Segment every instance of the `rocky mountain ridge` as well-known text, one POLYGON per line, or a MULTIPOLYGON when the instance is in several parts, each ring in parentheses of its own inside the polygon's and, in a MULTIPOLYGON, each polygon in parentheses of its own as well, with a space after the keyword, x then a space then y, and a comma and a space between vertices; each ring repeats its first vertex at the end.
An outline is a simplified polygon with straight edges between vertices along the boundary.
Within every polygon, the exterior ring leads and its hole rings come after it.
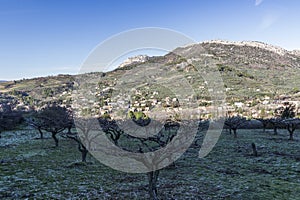
POLYGON ((288 54, 286 53, 293 54, 299 56, 300 50, 295 50, 289 51, 281 47, 258 41, 237 41, 219 40, 210 40, 208 41, 203 41, 202 44, 207 43, 211 43, 228 45, 245 46, 255 47, 270 51, 283 55, 288 54))

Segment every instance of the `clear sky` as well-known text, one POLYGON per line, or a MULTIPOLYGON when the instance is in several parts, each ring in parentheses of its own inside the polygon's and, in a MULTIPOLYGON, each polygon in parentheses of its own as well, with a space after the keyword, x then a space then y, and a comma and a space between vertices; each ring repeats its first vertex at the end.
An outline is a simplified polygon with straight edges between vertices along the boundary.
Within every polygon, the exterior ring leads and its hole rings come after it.
POLYGON ((0 80, 9 80, 58 74, 76 74, 82 63, 92 50, 101 42, 111 36, 130 29, 146 27, 159 27, 171 29, 181 32, 200 42, 204 40, 221 39, 237 41, 244 40, 252 40, 265 42, 280 46, 289 50, 300 49, 300 27, 299 23, 300 15, 300 0, 294 0, 105 0, 0 0, 0 65, 1 69, 0 80))

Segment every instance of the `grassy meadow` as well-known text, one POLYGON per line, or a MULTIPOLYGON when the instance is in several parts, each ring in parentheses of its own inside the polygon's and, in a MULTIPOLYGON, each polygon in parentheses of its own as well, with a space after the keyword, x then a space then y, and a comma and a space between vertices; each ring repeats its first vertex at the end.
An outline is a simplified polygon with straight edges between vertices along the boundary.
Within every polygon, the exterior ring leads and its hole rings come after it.
MULTIPOLYGON (((274 135, 272 130, 263 131, 259 129, 238 130, 238 138, 234 139, 228 132, 224 130, 217 144, 209 155, 201 159, 197 157, 201 146, 193 144, 185 154, 175 162, 175 166, 167 167, 160 172, 158 183, 158 195, 160 199, 237 199, 276 199, 280 200, 287 199, 300 199, 300 138, 299 130, 296 130, 294 141, 289 141, 286 130, 280 130, 278 135, 274 135), (258 151, 258 157, 253 156, 251 145, 254 141, 258 151)), ((80 162, 80 155, 75 142, 61 137, 58 149, 54 147, 54 141, 46 134, 47 139, 36 139, 39 135, 33 130, 19 130, 21 131, 4 132, 0 141, 0 199, 126 199, 148 199, 147 183, 148 183, 146 174, 129 174, 114 170, 102 164, 89 155, 86 163, 80 162)), ((196 139, 200 145, 205 133, 199 132, 196 139)))

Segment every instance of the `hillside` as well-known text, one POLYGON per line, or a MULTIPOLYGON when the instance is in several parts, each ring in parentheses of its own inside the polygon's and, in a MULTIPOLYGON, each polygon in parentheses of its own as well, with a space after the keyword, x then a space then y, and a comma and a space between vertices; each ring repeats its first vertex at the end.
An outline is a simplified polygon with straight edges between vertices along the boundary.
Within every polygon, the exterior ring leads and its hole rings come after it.
POLYGON ((193 92, 185 97, 186 101, 192 101, 200 108, 204 117, 211 117, 210 108, 212 101, 210 87, 207 83, 207 71, 211 64, 216 66, 215 70, 219 72, 223 81, 224 88, 219 88, 226 93, 227 110, 250 117, 271 116, 274 109, 284 101, 292 101, 300 106, 300 56, 299 51, 289 51, 267 44, 259 42, 239 42, 217 41, 208 41, 185 47, 180 47, 165 56, 149 57, 142 63, 134 62, 107 73, 90 73, 73 76, 69 75, 62 75, 6 82, 0 83, 0 93, 1 103, 10 102, 14 108, 24 110, 37 109, 46 103, 56 102, 67 106, 72 103, 72 92, 85 84, 90 88, 89 94, 85 93, 82 99, 87 102, 85 112, 101 115, 106 112, 112 112, 117 109, 116 104, 127 104, 123 101, 128 101, 131 109, 146 112, 155 109, 159 110, 163 109, 167 110, 189 109, 188 107, 183 107, 177 103, 176 95, 166 87, 151 83, 145 85, 130 81, 120 88, 120 81, 126 82, 142 71, 146 72, 151 79, 166 82, 172 82, 172 80, 186 79, 193 92), (129 101, 118 90, 126 88, 136 88, 129 101))
POLYGON ((239 99, 242 98, 251 98, 258 96, 268 95, 273 99, 277 99, 282 95, 293 98, 299 97, 295 94, 299 92, 299 77, 300 57, 291 52, 281 49, 275 49, 270 45, 265 45, 263 48, 262 45, 253 45, 257 43, 246 43, 248 42, 235 43, 215 41, 201 43, 200 44, 178 49, 178 51, 184 51, 186 57, 205 57, 209 56, 216 59, 220 60, 219 70, 222 76, 227 91, 226 96, 239 99))

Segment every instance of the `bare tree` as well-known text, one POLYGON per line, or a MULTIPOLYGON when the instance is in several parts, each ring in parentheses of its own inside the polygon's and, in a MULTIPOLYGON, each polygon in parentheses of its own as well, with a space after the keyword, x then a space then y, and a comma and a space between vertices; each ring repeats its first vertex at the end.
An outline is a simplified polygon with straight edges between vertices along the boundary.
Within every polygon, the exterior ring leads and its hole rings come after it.
POLYGON ((266 128, 269 123, 270 123, 270 119, 259 118, 255 120, 257 120, 260 121, 263 126, 263 132, 265 133, 266 128))
POLYGON ((44 139, 44 133, 42 129, 42 123, 45 121, 41 120, 40 119, 38 116, 38 112, 34 111, 35 112, 31 114, 31 117, 27 118, 26 121, 28 125, 33 127, 33 128, 37 129, 40 135, 40 139, 44 139))
POLYGON ((246 118, 238 115, 239 116, 234 116, 228 117, 226 118, 224 124, 225 122, 225 125, 230 129, 230 133, 232 129, 233 130, 234 136, 234 138, 237 138, 237 129, 239 128, 247 121, 246 118))
POLYGON ((81 156, 82 162, 86 162, 86 158, 88 153, 88 149, 90 149, 92 141, 98 137, 98 135, 97 131, 100 127, 97 119, 94 119, 86 117, 82 117, 80 118, 76 118, 75 123, 70 123, 70 124, 68 128, 68 132, 62 135, 62 136, 73 140, 77 142, 78 146, 78 150, 81 152, 81 156), (74 125, 75 125, 76 131, 74 132, 71 131, 73 126, 74 125))
POLYGON ((296 115, 296 105, 293 103, 288 102, 284 102, 282 106, 276 109, 275 112, 276 113, 281 116, 282 122, 282 123, 288 131, 289 133, 289 139, 292 140, 293 140, 293 135, 295 130, 300 123, 300 121, 298 118, 294 118, 296 115))
POLYGON ((298 118, 289 118, 291 119, 287 119, 283 120, 283 123, 285 123, 288 131, 289 133, 289 140, 294 140, 293 136, 294 134, 294 132, 299 124, 300 124, 300 119, 298 118))
POLYGON ((287 128, 290 132, 293 129, 291 124, 293 120, 288 120, 286 119, 291 119, 295 117, 296 113, 296 105, 293 103, 288 102, 284 102, 280 107, 276 108, 274 114, 274 118, 270 119, 269 121, 272 125, 274 129, 274 135, 276 135, 278 134, 277 130, 279 129, 277 128, 287 128), (289 128, 287 127, 289 124, 289 128))
POLYGON ((55 105, 49 105, 43 108, 36 113, 31 121, 32 125, 40 131, 42 137, 42 130, 46 131, 51 133, 52 137, 55 142, 55 146, 57 147, 59 142, 57 136, 58 133, 60 133, 70 126, 72 116, 70 111, 65 107, 63 107, 53 104, 55 105))
MULTIPOLYGON (((119 128, 118 123, 114 120, 100 118, 99 121, 102 128, 105 133, 110 139, 114 144, 120 148, 129 152, 143 153, 152 152, 165 146, 176 138, 177 131, 180 125, 180 123, 172 121, 168 121, 159 132, 159 133, 153 136, 145 138, 140 137, 136 137, 128 134, 123 130, 119 128)), ((159 175, 161 169, 157 167, 160 163, 167 159, 172 159, 169 154, 163 154, 156 154, 152 159, 142 159, 139 157, 134 157, 137 161, 141 162, 149 169, 154 169, 147 172, 148 182, 148 192, 151 200, 158 200, 158 194, 157 183, 159 175)), ((126 157, 126 154, 122 155, 126 157)), ((180 141, 177 142, 180 144, 180 141)))
POLYGON ((278 130, 280 128, 285 128, 285 124, 283 123, 283 119, 278 117, 279 118, 271 118, 269 121, 271 125, 272 123, 272 126, 274 130, 274 135, 277 135, 278 133, 277 129, 278 130))
POLYGON ((293 103, 288 102, 284 102, 281 106, 276 109, 274 113, 275 117, 285 119, 294 118, 296 114, 296 105, 293 103))

